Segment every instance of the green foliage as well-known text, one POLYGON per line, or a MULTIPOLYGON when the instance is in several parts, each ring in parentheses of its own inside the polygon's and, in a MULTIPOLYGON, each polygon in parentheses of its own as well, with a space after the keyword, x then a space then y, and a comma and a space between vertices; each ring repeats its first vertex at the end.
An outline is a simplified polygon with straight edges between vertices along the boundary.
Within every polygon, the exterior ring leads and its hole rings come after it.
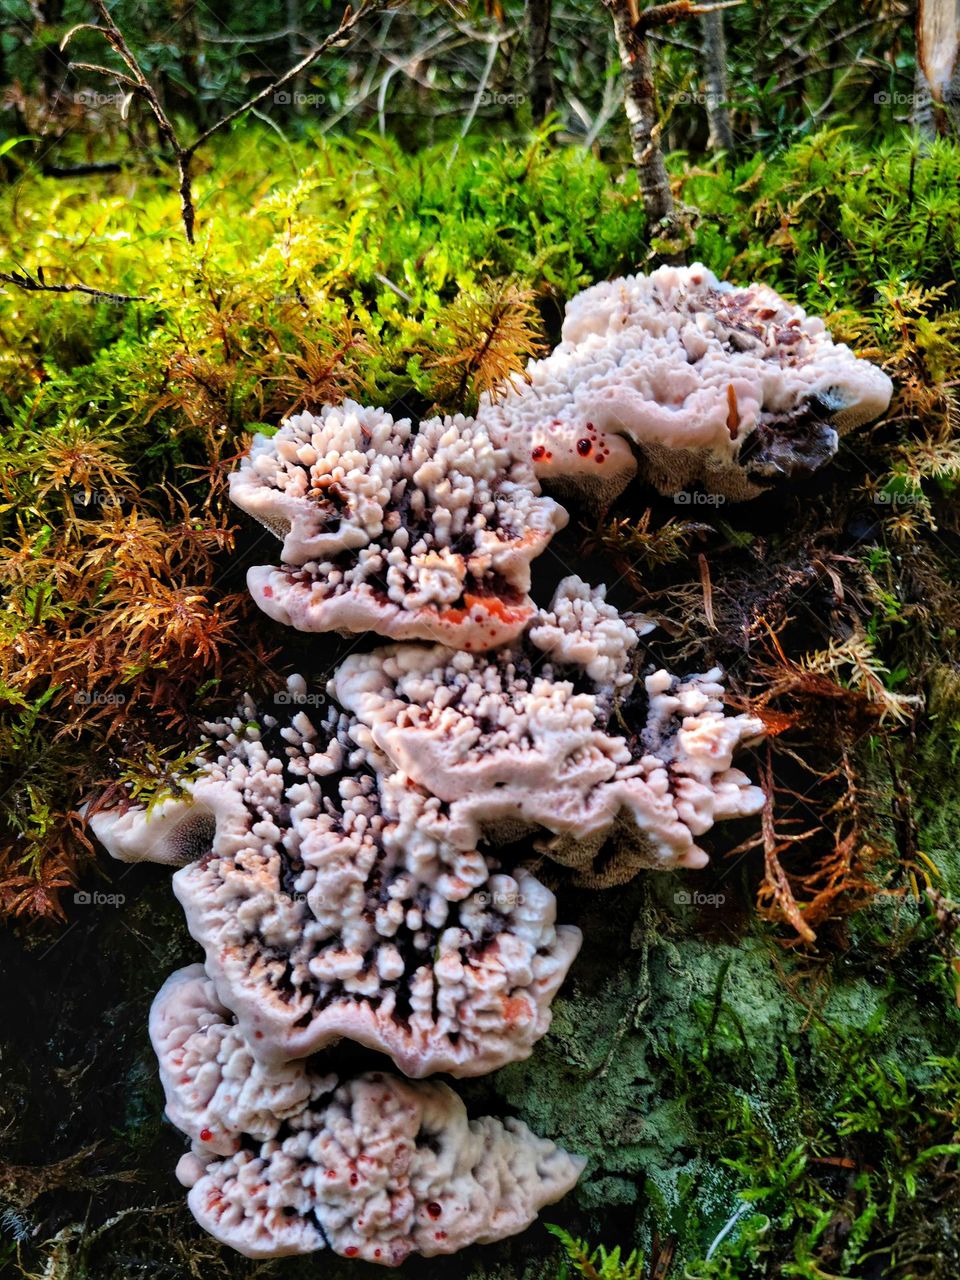
MULTIPOLYGON (((125 306, 4 289, 0 297, 0 586, 0 768, 19 785, 0 796, 0 903, 8 914, 50 919, 90 853, 78 807, 119 775, 140 800, 158 800, 189 775, 197 723, 283 671, 264 620, 248 606, 241 579, 245 553, 224 494, 224 479, 253 429, 272 430, 291 409, 351 394, 408 412, 469 407, 481 390, 556 335, 565 298, 586 284, 648 263, 636 177, 542 135, 517 144, 464 145, 409 154, 390 139, 305 137, 282 150, 271 132, 251 130, 210 150, 197 183, 201 235, 195 252, 184 247, 170 175, 133 166, 122 174, 57 180, 27 168, 0 200, 1 266, 147 297, 125 306)), ((500 1075, 496 1088, 543 1129, 594 1160, 580 1192, 584 1237, 596 1239, 610 1205, 633 1212, 643 1253, 593 1247, 561 1232, 567 1275, 648 1278, 657 1268, 655 1239, 673 1238, 689 1277, 871 1277, 879 1256, 892 1277, 909 1277, 919 1221, 947 1234, 958 1178, 960 1091, 953 957, 931 922, 890 894, 843 925, 828 902, 821 956, 836 944, 835 989, 792 998, 808 977, 730 908, 722 944, 704 939, 663 908, 657 923, 619 916, 635 887, 606 896, 585 933, 602 955, 592 996, 578 968, 574 996, 558 1001, 551 1045, 500 1075)), ((957 750, 957 633, 950 506, 957 468, 953 385, 958 375, 957 208, 960 147, 890 140, 874 151, 836 130, 812 135, 779 156, 681 174, 682 196, 700 205, 691 251, 734 279, 762 278, 827 316, 840 334, 886 363, 899 382, 892 422, 856 439, 838 485, 867 511, 875 533, 853 541, 843 579, 865 614, 866 649, 822 645, 820 667, 843 662, 913 695, 934 652, 943 674, 941 763, 957 750)), ((724 562, 757 559, 764 583, 774 579, 787 538, 740 508, 710 525, 681 520, 648 496, 604 520, 593 540, 639 569, 627 587, 661 574, 684 611, 678 642, 696 644, 709 583, 721 635, 724 562)), ((955 855, 954 829, 924 852, 936 864, 955 855)), ((806 573, 814 554, 794 548, 806 573)))
POLYGON ((584 1241, 576 1238, 558 1225, 547 1223, 547 1230, 560 1241, 569 1259, 562 1265, 556 1280, 567 1280, 572 1275, 578 1275, 587 1280, 645 1280, 645 1268, 643 1255, 634 1249, 626 1258, 622 1258, 619 1245, 609 1252, 603 1245, 593 1249, 584 1241))

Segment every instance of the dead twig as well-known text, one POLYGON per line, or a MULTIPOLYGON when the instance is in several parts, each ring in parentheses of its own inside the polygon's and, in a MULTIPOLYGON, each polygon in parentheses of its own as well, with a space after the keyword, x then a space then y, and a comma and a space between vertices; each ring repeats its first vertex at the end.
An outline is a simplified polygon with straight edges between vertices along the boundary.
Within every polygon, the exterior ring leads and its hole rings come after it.
POLYGON ((0 272, 0 282, 12 285, 26 292, 40 292, 66 294, 79 294, 101 300, 122 303, 145 301, 145 297, 141 295, 131 295, 98 289, 81 283, 65 284, 52 284, 45 281, 42 267, 38 268, 36 278, 32 277, 25 272, 0 272))
POLYGON ((364 15, 383 7, 385 0, 367 0, 355 11, 348 5, 338 26, 283 74, 203 131, 189 144, 182 143, 156 92, 112 17, 104 0, 91 0, 99 17, 99 22, 79 24, 67 32, 60 46, 63 50, 78 31, 92 31, 101 34, 126 66, 126 72, 92 63, 71 63, 74 69, 111 77, 145 103, 155 119, 162 139, 172 152, 177 166, 182 220, 187 240, 191 244, 195 243, 196 212, 192 192, 192 165, 197 151, 214 135, 257 106, 300 75, 326 51, 348 39, 364 15))

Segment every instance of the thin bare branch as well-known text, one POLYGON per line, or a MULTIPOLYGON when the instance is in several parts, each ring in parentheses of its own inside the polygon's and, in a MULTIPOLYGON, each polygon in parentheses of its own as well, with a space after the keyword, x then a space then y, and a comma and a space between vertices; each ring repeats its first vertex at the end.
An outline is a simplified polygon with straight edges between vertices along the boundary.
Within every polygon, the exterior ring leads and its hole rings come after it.
POLYGON ((174 126, 164 110, 157 93, 112 17, 104 0, 91 0, 100 19, 99 23, 83 23, 72 28, 64 38, 61 47, 65 47, 75 33, 82 30, 99 32, 127 67, 127 72, 92 63, 71 63, 73 68, 114 79, 144 101, 155 119, 162 139, 172 151, 177 168, 182 221, 188 243, 195 244, 195 212, 192 189, 192 163, 197 150, 214 135, 263 102, 278 90, 298 77, 326 51, 345 41, 353 32, 362 17, 383 7, 387 0, 367 0, 354 12, 348 4, 338 27, 278 78, 202 132, 189 144, 182 143, 174 126))
POLYGON ((384 0, 371 0, 353 13, 349 4, 338 27, 285 73, 234 110, 216 122, 201 134, 185 151, 191 157, 199 147, 213 135, 256 106, 306 70, 326 51, 339 43, 352 32, 362 18, 370 12, 381 8, 384 0))
POLYGON ((694 3, 690 0, 668 0, 668 2, 639 11, 633 25, 636 32, 642 34, 655 27, 667 25, 682 19, 713 13, 742 4, 744 0, 719 0, 715 3, 702 4, 694 3))
POLYGON ((145 297, 140 295, 131 295, 98 289, 81 283, 67 284, 52 284, 44 281, 41 268, 36 279, 23 272, 0 272, 0 282, 12 285, 26 292, 40 292, 66 294, 70 293, 88 296, 99 300, 123 303, 145 301, 145 297))

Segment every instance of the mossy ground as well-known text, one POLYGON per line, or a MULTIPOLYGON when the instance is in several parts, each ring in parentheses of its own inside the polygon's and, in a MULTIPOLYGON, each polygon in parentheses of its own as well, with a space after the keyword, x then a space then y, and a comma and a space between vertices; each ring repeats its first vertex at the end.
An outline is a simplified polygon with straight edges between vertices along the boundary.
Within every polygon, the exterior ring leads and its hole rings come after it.
MULTIPOLYGON (((775 781, 803 797, 796 811, 816 834, 784 862, 802 919, 815 922, 816 942, 799 947, 782 899, 764 894, 764 858, 750 823, 711 834, 712 867, 697 875, 650 875, 604 894, 580 890, 546 862, 539 868, 586 939, 546 1038, 528 1061, 461 1087, 471 1110, 514 1113, 591 1160, 577 1192, 542 1217, 594 1242, 643 1250, 648 1280, 770 1276, 955 1279, 960 1235, 958 1012, 949 902, 960 897, 956 577, 960 544, 953 492, 960 465, 951 387, 960 364, 954 278, 960 149, 942 143, 921 154, 909 139, 867 152, 837 132, 812 138, 778 160, 678 175, 691 202, 688 252, 736 279, 762 278, 820 312, 899 379, 892 423, 851 439, 827 475, 742 508, 681 507, 634 487, 601 528, 582 514, 538 566, 537 594, 570 568, 613 583, 616 603, 658 615, 657 656, 694 670, 722 660, 736 696, 759 698, 774 685, 776 651, 829 681, 813 689, 782 663, 775 781), (803 878, 833 856, 837 811, 856 840, 833 896, 803 878), (856 633, 868 645, 831 668, 822 654, 856 633), (707 1262, 709 1246, 746 1202, 745 1211, 707 1262), (896 695, 927 696, 927 712, 897 704, 896 695), (938 916, 923 888, 929 882, 948 902, 938 916)), ((544 141, 408 157, 383 141, 305 144, 281 162, 271 140, 251 132, 211 157, 200 185, 203 240, 194 257, 180 245, 168 179, 144 168, 80 187, 26 174, 2 209, 10 258, 150 299, 120 307, 8 291, 0 298, 6 587, 2 904, 15 923, 0 939, 2 1270, 64 1280, 379 1274, 330 1257, 251 1264, 216 1246, 194 1226, 171 1174, 183 1142, 165 1121, 145 1024, 150 999, 172 968, 197 958, 162 869, 111 867, 84 846, 76 808, 122 771, 142 785, 144 756, 188 747, 199 717, 291 669, 326 670, 337 647, 283 632, 242 599, 243 570, 262 549, 222 502, 222 481, 253 425, 343 391, 412 410, 464 408, 503 364, 521 364, 532 342, 555 339, 564 299, 583 285, 649 261, 633 176, 544 141), (77 890, 123 895, 122 904, 75 902, 77 890), (476 357, 494 327, 495 368, 476 357), (508 286, 511 324, 495 321, 508 286)), ((542 1222, 517 1239, 445 1260, 411 1260, 403 1273, 424 1280, 552 1280, 570 1262, 542 1222)))

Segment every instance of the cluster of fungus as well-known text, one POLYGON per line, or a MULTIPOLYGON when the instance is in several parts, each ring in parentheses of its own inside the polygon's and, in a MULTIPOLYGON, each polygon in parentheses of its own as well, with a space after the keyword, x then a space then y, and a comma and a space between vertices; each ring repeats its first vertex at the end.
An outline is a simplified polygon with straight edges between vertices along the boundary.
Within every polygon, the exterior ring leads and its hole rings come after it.
POLYGON ((779 477, 793 478, 815 472, 836 454, 839 436, 882 415, 889 403, 893 386, 884 372, 833 340, 822 322, 759 283, 742 289, 720 281, 700 263, 687 268, 669 267, 596 285, 573 298, 567 307, 560 344, 547 358, 533 362, 503 395, 486 398, 477 417, 495 439, 525 437, 537 476, 560 491, 573 490, 602 506, 618 495, 640 467, 644 479, 666 495, 697 486, 737 501, 755 497, 779 477))
MULTIPOLYGON (((406 1075, 417 1078, 441 1071, 458 1076, 478 1075, 528 1055, 550 1024, 550 1004, 581 944, 579 929, 555 925, 555 896, 523 867, 504 874, 490 855, 445 841, 438 800, 357 741, 365 737, 358 723, 333 704, 313 717, 300 708, 285 716, 261 714, 249 698, 236 716, 209 728, 202 773, 155 823, 140 815, 137 827, 113 810, 91 818, 95 833, 116 856, 127 860, 188 861, 173 875, 173 886, 222 1002, 232 1010, 255 1058, 272 1065, 309 1057, 345 1037, 389 1055, 406 1075), (199 835, 206 843, 202 857, 191 856, 199 835)), ((303 679, 291 679, 283 705, 293 707, 310 697, 303 679)))
POLYGON ((646 477, 666 492, 694 482, 743 498, 773 476, 814 469, 835 450, 837 432, 883 412, 891 391, 884 375, 830 340, 822 325, 759 286, 737 291, 697 266, 602 284, 570 302, 561 347, 477 415, 413 423, 351 402, 289 419, 273 437, 258 437, 231 482, 231 498, 282 541, 281 564, 250 569, 250 592, 271 617, 305 631, 373 632, 393 643, 349 656, 319 685, 295 676, 267 708, 246 697, 236 714, 207 725, 190 777, 148 809, 129 802, 91 814, 91 827, 114 857, 174 865, 173 885, 205 961, 174 974, 155 999, 150 1026, 171 1120, 192 1142, 178 1169, 196 1219, 220 1240, 256 1258, 324 1249, 389 1265, 511 1235, 574 1185, 583 1163, 514 1120, 470 1120, 453 1090, 423 1076, 475 1076, 527 1057, 550 1026, 552 1001, 580 948, 580 930, 556 922, 556 899, 524 860, 547 857, 591 887, 618 884, 647 868, 701 867, 708 859, 698 840, 718 821, 757 813, 764 795, 732 762, 737 749, 763 733, 753 716, 726 714, 720 670, 678 677, 644 657, 649 619, 617 613, 600 589, 568 576, 543 610, 530 599, 531 564, 568 517, 539 487, 538 475, 602 503, 621 490, 642 460, 646 477), (405 1078, 379 1071, 344 1079, 328 1069, 343 1039, 383 1055, 405 1078))
POLYGON ((528 595, 531 563, 568 519, 563 509, 541 493, 531 469, 518 471, 507 447, 495 447, 484 427, 464 417, 425 420, 415 430, 410 421, 348 401, 342 407, 325 407, 318 417, 305 413, 289 419, 273 438, 256 437, 248 457, 230 479, 230 498, 282 539, 282 565, 252 567, 247 584, 257 604, 274 619, 303 631, 374 632, 397 640, 436 639, 461 648, 491 648, 518 635, 535 609, 528 595))
POLYGON ((150 1034, 160 1065, 168 1116, 191 1138, 191 1149, 176 1168, 195 1217, 211 1234, 249 1257, 275 1257, 330 1248, 342 1255, 396 1267, 414 1250, 428 1256, 455 1252, 470 1243, 497 1240, 529 1226, 543 1205, 557 1200, 574 1185, 585 1161, 534 1135, 519 1120, 468 1119, 464 1105, 449 1087, 436 1083, 414 1083, 380 1071, 341 1081, 304 1060, 270 1068, 259 1061, 200 964, 173 974, 156 997, 150 1014, 150 1034))

